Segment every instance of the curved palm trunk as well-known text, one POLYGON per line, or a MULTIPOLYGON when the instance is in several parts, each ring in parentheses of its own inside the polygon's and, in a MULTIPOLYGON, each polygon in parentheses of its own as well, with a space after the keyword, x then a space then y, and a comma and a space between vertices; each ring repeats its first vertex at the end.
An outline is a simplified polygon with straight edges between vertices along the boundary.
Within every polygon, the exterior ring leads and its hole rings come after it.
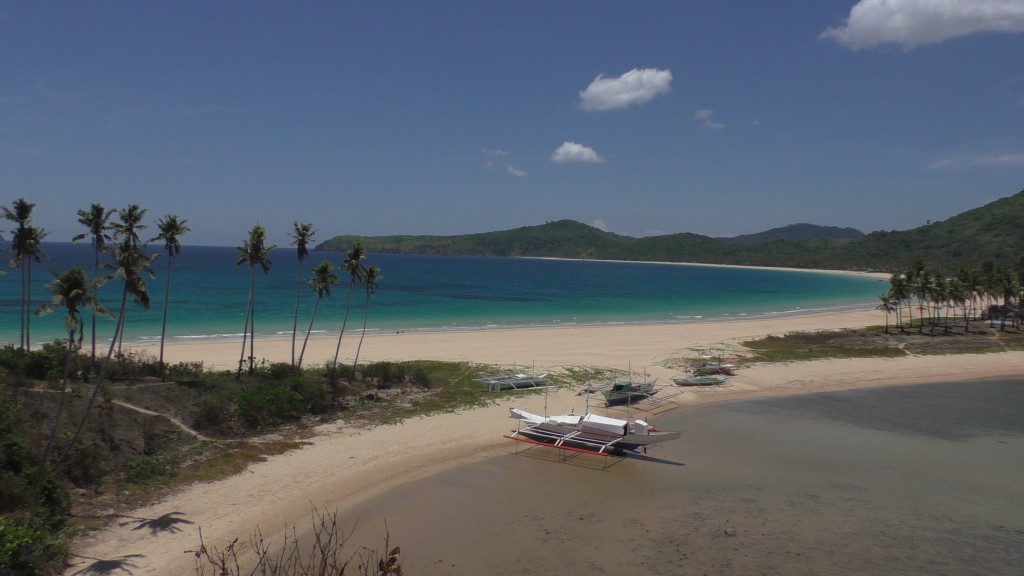
MULTIPOLYGON (((123 326, 122 329, 119 333, 117 339, 117 353, 118 361, 120 364, 123 358, 122 354, 123 336, 123 326)), ((126 309, 123 313, 126 318, 127 312, 126 309)))
MULTIPOLYGON (((296 295, 293 318, 293 326, 291 350, 291 357, 292 367, 296 366, 296 355, 295 357, 297 328, 298 320, 299 306, 301 294, 302 279, 301 276, 302 261, 300 258, 297 269, 296 295)), ((307 341, 308 339, 308 331, 307 333, 307 341)), ((304 342, 303 349, 305 346, 304 342)))
POLYGON ((162 381, 166 379, 166 370, 164 364, 164 351, 169 301, 169 297, 171 285, 171 265, 172 259, 168 256, 167 277, 165 288, 165 299, 163 309, 163 315, 161 335, 159 360, 161 372, 161 377, 162 381))
POLYGON ((67 455, 75 444, 83 429, 101 386, 116 344, 123 329, 128 293, 127 282, 123 290, 120 312, 106 357, 97 376, 95 385, 82 417, 72 437, 53 466, 53 470, 57 468, 67 455))
POLYGON ((27 303, 27 284, 26 280, 27 268, 26 259, 19 263, 21 275, 21 307, 19 319, 20 321, 20 348, 24 350, 26 349, 25 337, 26 325, 26 312, 28 308, 27 303))
POLYGON ((253 269, 252 273, 252 277, 246 311, 245 314, 245 322, 243 332, 243 339, 240 357, 236 376, 236 380, 240 379, 241 373, 244 365, 245 353, 249 328, 249 323, 253 302, 253 294, 254 288, 253 284, 255 276, 253 269))
POLYGON ((249 329, 250 329, 249 348, 249 356, 248 375, 252 376, 254 372, 254 351, 255 329, 255 268, 253 274, 253 285, 251 299, 249 329))
POLYGON ((307 329, 303 344, 300 352, 296 366, 296 372, 300 372, 302 362, 311 331, 314 324, 320 302, 322 298, 318 296, 314 308, 308 329, 307 329))
POLYGON ((333 384, 336 380, 336 371, 341 342, 344 332, 346 328, 349 315, 352 293, 355 282, 351 281, 349 288, 346 303, 345 313, 342 326, 337 343, 335 354, 333 359, 330 379, 333 384))
POLYGON ((367 323, 369 306, 370 304, 369 293, 367 296, 364 313, 364 322, 353 364, 352 373, 352 377, 354 380, 359 355, 365 334, 367 323))
MULTIPOLYGON (((91 314, 91 358, 93 362, 95 362, 96 356, 96 311, 92 309, 91 314)), ((99 258, 99 251, 98 247, 94 245, 94 269, 93 277, 94 279, 98 277, 99 258)))
POLYGON ((31 352, 30 324, 31 296, 31 287, 32 275, 31 258, 26 259, 27 271, 26 296, 26 301, 24 314, 25 316, 25 349, 31 352))
POLYGON ((74 332, 72 329, 69 333, 69 339, 66 353, 63 378, 58 408, 54 416, 54 421, 42 455, 40 468, 37 476, 36 483, 39 484, 45 475, 47 470, 46 464, 59 428, 59 423, 65 406, 67 385, 69 378, 71 362, 74 351, 74 332))

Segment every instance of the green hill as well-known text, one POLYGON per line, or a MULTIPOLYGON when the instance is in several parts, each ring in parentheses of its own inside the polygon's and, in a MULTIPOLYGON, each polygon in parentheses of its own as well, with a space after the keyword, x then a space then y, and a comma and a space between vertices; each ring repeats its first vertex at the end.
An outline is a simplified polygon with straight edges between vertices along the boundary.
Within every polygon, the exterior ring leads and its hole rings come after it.
POLYGON ((356 242, 360 242, 368 252, 432 254, 439 255, 529 256, 542 257, 588 258, 603 258, 605 254, 611 253, 627 247, 632 239, 603 231, 593 227, 570 220, 562 220, 541 225, 517 228, 512 230, 453 236, 386 236, 364 237, 347 235, 334 237, 320 244, 316 249, 345 251, 356 242))
POLYGON ((823 226, 806 223, 799 223, 783 227, 771 229, 760 233, 730 237, 716 238, 722 242, 738 244, 756 244, 776 240, 804 240, 827 239, 855 239, 865 236, 863 232, 853 228, 843 228, 831 226, 823 226))
POLYGON ((976 266, 985 261, 1013 264, 1024 255, 1024 190, 1014 195, 941 221, 905 231, 878 231, 865 235, 855 229, 798 224, 734 238, 715 238, 689 233, 634 238, 611 233, 571 220, 564 220, 503 231, 453 236, 337 236, 319 244, 318 249, 343 251, 360 241, 368 252, 453 255, 521 256, 680 262, 832 269, 891 271, 904 269, 916 260, 923 260, 935 268, 954 271, 962 265, 976 266))

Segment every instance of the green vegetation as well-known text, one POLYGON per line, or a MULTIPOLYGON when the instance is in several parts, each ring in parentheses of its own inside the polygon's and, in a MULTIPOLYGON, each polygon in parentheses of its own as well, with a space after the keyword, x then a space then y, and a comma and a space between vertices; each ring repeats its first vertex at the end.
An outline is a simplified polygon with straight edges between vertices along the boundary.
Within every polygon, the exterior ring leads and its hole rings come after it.
POLYGON ((377 237, 337 236, 319 244, 318 249, 339 250, 359 242, 367 251, 448 255, 519 256, 678 262, 894 272, 907 267, 919 260, 930 262, 943 273, 953 274, 962 266, 974 267, 985 261, 1011 266, 1024 252, 1024 190, 1014 195, 950 218, 905 231, 877 231, 860 237, 856 230, 798 225, 733 239, 720 239, 689 233, 633 238, 602 231, 578 222, 565 220, 504 231, 454 236, 381 236, 377 237))
MULTIPOLYGON (((134 204, 116 212, 95 204, 78 217, 95 249, 92 279, 80 267, 57 274, 49 287, 53 301, 34 313, 64 309, 68 338, 30 350, 31 261, 44 257, 39 245, 47 232, 32 225, 32 204, 21 198, 2 212, 14 224, 11 265, 21 273, 20 346, 0 349, 0 573, 51 574, 63 571, 71 538, 96 511, 137 505, 183 483, 220 478, 244 470, 249 464, 302 445, 307 424, 338 418, 364 426, 390 424, 408 418, 482 405, 494 400, 474 379, 495 367, 436 361, 358 363, 362 335, 352 366, 340 366, 336 355, 322 366, 300 367, 304 348, 295 356, 298 315, 293 318, 291 363, 258 362, 254 352, 256 267, 270 268, 265 230, 258 223, 240 247, 237 264, 249 265, 250 277, 243 343, 237 371, 209 372, 199 363, 170 364, 121 351, 129 299, 146 309, 150 305, 145 276, 154 277, 152 259, 139 235, 146 210, 134 204), (109 314, 94 298, 99 284, 114 280, 122 282, 116 324, 106 356, 96 355, 95 316, 109 314), (86 310, 92 311, 92 353, 82 354, 86 310)), ((878 232, 861 237, 857 231, 800 225, 729 240, 686 234, 633 239, 567 220, 502 232, 449 237, 335 237, 320 246, 345 252, 344 268, 349 277, 345 315, 338 338, 338 349, 345 332, 352 295, 357 284, 365 291, 364 334, 371 299, 382 277, 379 267, 362 263, 367 252, 404 252, 693 262, 893 271, 888 292, 879 297, 886 321, 883 329, 786 335, 747 343, 754 361, 771 361, 1024 350, 1021 324, 1024 278, 1023 192, 950 219, 906 232, 878 232)), ((168 291, 172 258, 181 249, 176 238, 190 230, 172 214, 157 222, 168 258, 168 291)), ((357 566, 358 573, 401 574, 398 549, 385 546, 389 552, 357 566)), ((313 227, 295 222, 297 250, 296 301, 301 297, 302 269, 313 227)), ((199 545, 196 572, 209 568, 223 574, 233 551, 209 551, 199 545)), ((606 377, 608 371, 577 366, 552 377, 566 386, 606 377)), ((326 261, 309 282, 320 301, 339 280, 326 261)), ((324 537, 343 544, 333 516, 319 513, 324 537)), ((287 568, 274 574, 302 573, 287 568)))
POLYGON ((889 332, 891 315, 895 315, 896 327, 901 332, 916 325, 919 333, 924 331, 926 324, 931 334, 940 327, 947 334, 959 326, 967 334, 978 321, 988 321, 992 327, 998 322, 1000 330, 1019 328, 1024 311, 1024 255, 1012 266, 985 262, 976 268, 961 267, 956 276, 946 276, 937 269, 929 269, 923 261, 915 262, 903 272, 891 274, 889 291, 879 296, 880 303, 877 308, 885 313, 885 331, 889 332), (915 308, 917 312, 916 322, 914 315, 915 308))
POLYGON ((138 506, 181 484, 218 479, 241 472, 251 464, 303 445, 307 429, 322 421, 342 419, 358 426, 385 425, 416 417, 484 405, 499 396, 485 391, 474 379, 480 374, 497 368, 454 362, 382 362, 345 367, 346 384, 331 392, 331 365, 310 366, 297 373, 290 363, 254 362, 253 374, 236 381, 234 371, 207 372, 199 362, 165 366, 157 360, 133 354, 115 354, 98 387, 89 381, 98 368, 87 351, 79 352, 58 340, 32 352, 7 346, 0 353, 0 573, 53 574, 62 571, 72 536, 114 510, 138 506), (52 454, 65 454, 59 460, 46 456, 46 442, 52 441, 52 454))
POLYGON ((886 333, 882 326, 851 330, 789 333, 781 336, 771 336, 741 343, 747 350, 742 359, 743 363, 760 362, 794 362, 827 359, 858 358, 884 358, 914 355, 980 354, 1024 350, 1024 334, 1019 330, 976 329, 969 333, 953 332, 946 334, 919 333, 915 331, 900 333, 886 333))

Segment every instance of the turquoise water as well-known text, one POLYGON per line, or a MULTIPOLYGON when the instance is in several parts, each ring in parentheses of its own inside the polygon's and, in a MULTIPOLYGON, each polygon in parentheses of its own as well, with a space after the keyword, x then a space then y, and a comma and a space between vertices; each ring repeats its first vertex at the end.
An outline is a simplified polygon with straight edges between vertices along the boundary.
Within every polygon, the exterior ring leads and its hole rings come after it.
MULTIPOLYGON (((566 325, 660 323, 750 317, 874 306, 888 286, 876 279, 823 273, 664 264, 484 257, 444 257, 419 255, 369 254, 364 263, 379 265, 383 278, 369 305, 368 331, 430 331, 566 325)), ((247 268, 234 265, 237 250, 232 247, 185 246, 173 263, 168 339, 174 341, 241 336, 250 280, 247 268)), ((257 335, 289 334, 292 329, 297 267, 294 248, 278 248, 271 253, 271 272, 257 271, 257 335)), ((50 299, 44 285, 53 279, 52 272, 82 265, 91 275, 93 250, 88 244, 50 243, 44 247, 48 259, 33 265, 33 310, 50 299)), ((158 277, 147 281, 152 300, 152 310, 129 307, 125 339, 136 341, 159 339, 167 261, 164 254, 153 264, 158 277)), ((0 343, 19 342, 20 274, 10 267, 0 279, 0 343)), ((338 333, 344 315, 347 282, 321 303, 313 332, 338 333)), ((64 336, 62 312, 31 320, 32 342, 47 341, 64 336)), ((365 291, 355 288, 348 328, 362 327, 365 291)), ((313 252, 303 266, 303 278, 310 277, 312 268, 326 258, 339 266, 344 256, 334 252, 313 252)), ((303 284, 299 331, 307 329, 315 298, 313 292, 303 284)), ((115 280, 100 290, 101 301, 116 312, 121 288, 115 280)), ((100 320, 100 334, 112 335, 114 321, 100 320)), ((11 254, 0 252, 5 263, 11 254)))

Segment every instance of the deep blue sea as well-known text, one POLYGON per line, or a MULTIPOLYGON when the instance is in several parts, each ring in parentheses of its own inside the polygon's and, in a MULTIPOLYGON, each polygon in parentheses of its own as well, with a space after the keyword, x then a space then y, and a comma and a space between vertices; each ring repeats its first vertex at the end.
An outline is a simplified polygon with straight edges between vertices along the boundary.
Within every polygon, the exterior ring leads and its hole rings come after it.
MULTIPOLYGON (((382 279, 369 304, 368 331, 433 331, 569 325, 663 323, 801 313, 814 311, 873 307, 887 287, 877 279, 812 272, 668 264, 487 257, 444 257, 419 255, 369 254, 363 263, 380 267, 382 279)), ((249 282, 248 267, 234 265, 238 250, 232 247, 186 246, 173 262, 168 341, 241 336, 243 329, 249 282)), ((291 334, 298 268, 294 247, 280 247, 271 252, 272 268, 268 274, 257 269, 256 329, 257 335, 291 334)), ((50 300, 45 285, 53 279, 53 272, 79 265, 92 275, 92 248, 90 244, 46 243, 46 260, 33 264, 32 309, 50 300)), ((162 253, 153 266, 158 276, 147 281, 153 304, 149 312, 130 305, 124 339, 134 341, 159 340, 168 256, 162 253)), ((0 344, 19 342, 20 273, 8 266, 0 277, 0 344)), ((347 295, 347 275, 338 271, 343 282, 320 306, 313 333, 336 333, 340 329, 347 295)), ((47 316, 32 318, 31 335, 34 343, 65 336, 61 309, 47 316)), ((345 256, 335 252, 312 252, 302 267, 302 278, 310 277, 312 268, 325 259, 339 266, 345 256)), ((362 327, 366 292, 358 286, 353 293, 349 329, 362 327)), ((316 298, 306 283, 302 285, 299 330, 305 332, 316 298)), ((116 314, 121 285, 114 279, 100 290, 101 301, 116 314)), ((99 321, 100 335, 112 335, 114 320, 99 321)), ((5 264, 11 253, 0 251, 5 264)))

